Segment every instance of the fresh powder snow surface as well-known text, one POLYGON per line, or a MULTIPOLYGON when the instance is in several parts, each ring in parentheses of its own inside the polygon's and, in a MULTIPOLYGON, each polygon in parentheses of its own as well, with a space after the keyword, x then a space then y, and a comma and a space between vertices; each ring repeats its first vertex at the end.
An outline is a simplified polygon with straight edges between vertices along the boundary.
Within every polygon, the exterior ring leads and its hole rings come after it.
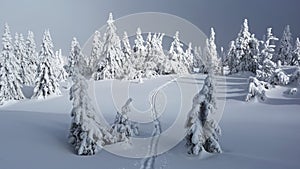
MULTIPOLYGON (((291 96, 285 92, 292 88, 297 88, 297 86, 282 87, 278 86, 266 92, 266 102, 255 101, 245 102, 249 75, 240 74, 226 77, 226 83, 221 80, 225 77, 218 77, 217 88, 222 89, 217 92, 217 99, 223 99, 222 92, 226 94, 226 103, 220 125, 222 132, 219 143, 224 153, 215 155, 202 152, 197 157, 188 155, 184 140, 169 151, 157 157, 153 166, 157 169, 193 169, 200 168, 207 169, 211 168, 234 169, 251 169, 255 168, 290 169, 300 168, 300 148, 299 144, 300 140, 300 91, 291 96)), ((103 150, 93 156, 78 156, 68 142, 67 136, 71 122, 71 104, 66 86, 61 85, 62 96, 50 97, 44 100, 29 99, 18 102, 16 101, 8 103, 0 107, 0 169, 18 169, 22 168, 39 169, 80 169, 84 168, 95 169, 137 169, 141 167, 142 158, 124 158, 103 150)), ((163 131, 170 127, 177 115, 181 102, 186 104, 191 108, 193 98, 196 93, 191 93, 190 100, 182 102, 180 96, 179 84, 197 85, 200 91, 206 75, 198 75, 194 80, 190 77, 181 77, 175 82, 164 88, 163 94, 158 95, 167 105, 163 108, 164 112, 160 118, 161 126, 163 131)), ((172 75, 144 81, 144 83, 130 82, 128 91, 129 95, 133 100, 132 105, 137 109, 143 111, 150 108, 149 94, 152 90, 173 79, 172 75)), ((120 107, 115 108, 112 95, 112 86, 117 83, 128 83, 124 81, 104 80, 95 82, 95 93, 99 108, 108 122, 113 123, 116 112, 120 107)), ((140 124, 140 137, 146 137, 151 136, 153 129, 153 123, 140 124)), ((25 95, 30 95, 30 91, 25 95)))

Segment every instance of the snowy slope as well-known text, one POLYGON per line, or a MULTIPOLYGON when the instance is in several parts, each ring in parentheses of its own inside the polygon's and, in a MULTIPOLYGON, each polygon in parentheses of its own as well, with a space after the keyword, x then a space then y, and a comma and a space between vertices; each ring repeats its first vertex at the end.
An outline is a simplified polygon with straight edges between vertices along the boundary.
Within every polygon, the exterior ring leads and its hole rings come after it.
MULTIPOLYGON (((223 116, 220 122, 222 133, 220 144, 224 153, 217 155, 202 153, 200 158, 187 155, 183 140, 177 146, 160 156, 156 159, 155 168, 176 169, 216 168, 229 169, 248 169, 259 168, 286 169, 300 168, 300 148, 298 144, 300 140, 300 112, 300 95, 289 96, 283 93, 289 88, 283 87, 278 87, 267 92, 268 99, 265 103, 253 102, 248 103, 244 102, 247 90, 247 75, 240 75, 227 78, 225 83, 222 76, 218 78, 218 99, 222 100, 226 93, 226 101, 223 116)), ((88 168, 93 169, 140 169, 142 159, 134 159, 117 156, 106 151, 102 151, 94 156, 88 157, 81 157, 74 154, 73 149, 67 142, 67 136, 71 118, 70 117, 71 103, 68 99, 68 93, 67 89, 62 89, 63 96, 40 101, 34 100, 27 100, 20 102, 14 102, 0 108, 0 169, 18 169, 22 168, 39 169, 65 169, 69 168, 76 169, 88 168)), ((150 91, 172 79, 169 75, 155 79, 147 80, 142 84, 121 81, 122 85, 112 81, 100 81, 95 83, 95 94, 101 111, 107 121, 113 122, 118 106, 114 108, 112 93, 120 93, 124 86, 129 85, 129 96, 134 99, 133 105, 140 111, 146 111, 149 107, 148 97, 150 91)), ((188 77, 179 78, 177 83, 172 83, 163 89, 164 94, 160 95, 160 99, 167 98, 167 105, 161 109, 166 111, 160 118, 163 130, 167 129, 174 120, 181 102, 178 84, 186 84, 194 87, 196 83, 200 89, 206 76, 198 75, 195 81, 188 77)), ((150 123, 141 125, 140 129, 142 137, 151 135, 154 126, 150 123)), ((190 101, 184 101, 190 108, 194 94, 190 93, 190 101)))

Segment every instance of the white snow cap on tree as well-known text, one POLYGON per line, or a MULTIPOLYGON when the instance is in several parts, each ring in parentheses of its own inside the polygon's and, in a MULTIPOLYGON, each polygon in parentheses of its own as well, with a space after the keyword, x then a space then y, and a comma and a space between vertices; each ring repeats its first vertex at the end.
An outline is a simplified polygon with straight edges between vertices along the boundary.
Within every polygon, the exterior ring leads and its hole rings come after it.
POLYGON ((104 145, 113 143, 114 139, 107 129, 102 126, 98 116, 94 109, 90 99, 88 95, 88 85, 84 76, 79 73, 80 71, 79 64, 77 64, 75 69, 75 73, 73 73, 72 78, 74 83, 70 90, 70 100, 73 101, 73 107, 71 113, 72 120, 69 135, 69 143, 74 147, 77 154, 80 155, 93 155, 101 149, 104 145))
POLYGON ((114 24, 114 21, 111 13, 110 12, 109 18, 107 22, 107 26, 106 31, 104 35, 104 43, 102 52, 101 56, 103 56, 103 57, 99 62, 97 65, 97 71, 93 74, 94 80, 107 79, 122 78, 123 76, 123 64, 125 60, 124 55, 122 51, 121 42, 119 37, 116 32, 117 30, 114 24))
POLYGON ((21 90, 21 84, 22 80, 18 71, 20 70, 19 62, 15 55, 13 51, 12 38, 11 36, 9 27, 7 23, 6 22, 4 29, 4 33, 2 37, 2 42, 3 46, 0 58, 0 104, 2 104, 7 101, 12 100, 19 100, 24 98, 24 96, 21 90))
POLYGON ((61 93, 59 87, 58 81, 56 76, 56 72, 52 69, 54 68, 55 69, 56 68, 54 60, 55 58, 53 51, 53 45, 49 31, 50 30, 46 30, 44 34, 41 47, 42 47, 40 52, 39 55, 40 63, 38 66, 38 73, 35 81, 35 85, 34 92, 32 97, 40 99, 41 98, 46 98, 51 95, 60 95, 61 93))
POLYGON ((290 27, 288 24, 285 28, 281 39, 280 42, 278 53, 277 60, 275 61, 281 61, 282 65, 292 65, 292 52, 293 48, 292 43, 292 35, 290 31, 290 27))
POLYGON ((186 124, 187 132, 186 139, 187 143, 186 144, 188 148, 188 153, 190 154, 197 155, 204 150, 211 153, 221 153, 222 151, 220 146, 218 142, 219 140, 219 135, 221 134, 221 130, 217 122, 211 116, 215 111, 217 107, 216 106, 215 90, 214 81, 209 73, 205 80, 203 87, 199 93, 194 97, 193 102, 193 107, 189 113, 188 118, 186 124))
POLYGON ((127 142, 130 141, 130 137, 134 136, 139 134, 138 127, 136 123, 131 122, 127 115, 127 113, 131 111, 129 106, 132 101, 132 100, 130 97, 126 102, 124 106, 122 107, 121 112, 117 112, 117 114, 113 125, 112 126, 112 134, 117 137, 117 140, 118 142, 123 141, 127 142))

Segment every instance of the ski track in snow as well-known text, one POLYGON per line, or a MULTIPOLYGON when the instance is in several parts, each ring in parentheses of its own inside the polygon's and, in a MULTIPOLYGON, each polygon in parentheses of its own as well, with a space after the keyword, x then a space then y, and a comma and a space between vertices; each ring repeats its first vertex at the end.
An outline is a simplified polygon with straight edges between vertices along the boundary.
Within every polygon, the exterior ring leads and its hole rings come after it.
POLYGON ((149 101, 151 106, 152 111, 154 128, 153 130, 152 137, 148 151, 148 156, 150 157, 147 157, 142 160, 142 164, 140 169, 155 169, 154 167, 156 156, 157 158, 157 148, 161 132, 161 124, 157 116, 158 113, 156 112, 155 103, 156 97, 159 91, 170 84, 177 80, 177 79, 181 77, 182 76, 180 76, 171 80, 160 86, 156 89, 153 92, 152 96, 151 96, 149 101))

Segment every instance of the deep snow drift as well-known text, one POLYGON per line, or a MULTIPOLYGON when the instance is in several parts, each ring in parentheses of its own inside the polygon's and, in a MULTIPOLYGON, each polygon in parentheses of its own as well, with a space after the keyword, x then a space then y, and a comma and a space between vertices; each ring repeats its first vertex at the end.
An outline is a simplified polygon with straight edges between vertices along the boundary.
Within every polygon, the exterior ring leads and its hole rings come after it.
MULTIPOLYGON (((300 149, 298 145, 300 141, 300 122, 300 92, 293 95, 286 94, 290 87, 278 87, 266 92, 267 101, 263 102, 244 102, 247 92, 248 75, 235 75, 226 77, 226 83, 222 81, 225 77, 218 77, 219 95, 216 99, 222 99, 222 92, 226 92, 226 101, 223 116, 219 124, 223 131, 219 141, 224 153, 216 155, 201 152, 200 157, 189 156, 184 145, 184 140, 171 150, 157 157, 154 168, 175 169, 217 168, 240 169, 266 168, 279 169, 300 168, 300 149)), ((75 155, 73 148, 69 145, 67 137, 71 119, 70 115, 71 103, 68 99, 68 90, 62 87, 61 89, 63 96, 53 97, 46 100, 24 100, 20 102, 11 102, 0 108, 0 169, 18 169, 22 168, 39 169, 64 169, 68 168, 77 169, 87 168, 92 169, 140 169, 142 159, 134 159, 117 156, 104 150, 93 156, 85 157, 75 155)), ((140 110, 146 110, 149 106, 148 97, 150 91, 172 79, 171 75, 150 80, 146 80, 141 84, 131 82, 129 88, 129 94, 133 101, 133 105, 140 110)), ((164 93, 161 97, 166 98, 167 102, 164 113, 160 119, 163 130, 168 129, 177 115, 180 101, 180 91, 176 83, 173 83, 163 89, 164 93)), ((113 83, 109 80, 95 82, 95 92, 99 106, 107 121, 113 123, 116 111, 112 98, 111 87, 113 83)), ((201 89, 205 76, 199 74, 195 80, 190 77, 178 78, 177 83, 191 85, 197 84, 199 89, 201 89)), ((153 124, 149 123, 140 126, 140 137, 150 136, 153 130, 153 124)), ((190 109, 195 93, 191 93, 190 100, 185 102, 190 109)))

